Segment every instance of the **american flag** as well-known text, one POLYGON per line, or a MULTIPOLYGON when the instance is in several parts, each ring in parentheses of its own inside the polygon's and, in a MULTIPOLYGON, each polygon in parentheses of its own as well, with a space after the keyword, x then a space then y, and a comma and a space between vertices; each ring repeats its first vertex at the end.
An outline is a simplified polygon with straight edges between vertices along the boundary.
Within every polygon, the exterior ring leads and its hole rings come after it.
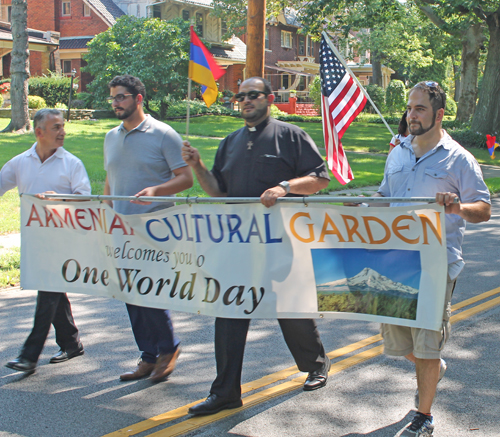
POLYGON ((340 140, 350 124, 363 109, 367 100, 363 92, 334 53, 323 35, 321 43, 320 60, 320 70, 322 101, 322 119, 327 161, 330 169, 338 181, 343 185, 354 179, 352 172, 340 140))

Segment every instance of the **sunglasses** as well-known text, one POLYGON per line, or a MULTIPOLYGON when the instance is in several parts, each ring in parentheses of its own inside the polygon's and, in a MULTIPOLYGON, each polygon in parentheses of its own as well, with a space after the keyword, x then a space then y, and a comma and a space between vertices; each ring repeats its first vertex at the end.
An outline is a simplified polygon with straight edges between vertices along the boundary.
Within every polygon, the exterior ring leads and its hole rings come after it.
POLYGON ((270 94, 263 91, 252 90, 247 93, 237 93, 234 97, 235 100, 239 102, 243 102, 247 96, 249 100, 254 100, 258 98, 263 93, 266 97, 270 94))
POLYGON ((433 81, 428 81, 424 83, 426 84, 425 85, 432 88, 436 88, 440 86, 439 85, 437 82, 433 81))
POLYGON ((125 98, 129 96, 133 96, 133 94, 117 94, 117 95, 113 97, 113 96, 108 97, 107 100, 110 104, 111 103, 114 101, 115 101, 118 103, 120 103, 125 100, 125 98))

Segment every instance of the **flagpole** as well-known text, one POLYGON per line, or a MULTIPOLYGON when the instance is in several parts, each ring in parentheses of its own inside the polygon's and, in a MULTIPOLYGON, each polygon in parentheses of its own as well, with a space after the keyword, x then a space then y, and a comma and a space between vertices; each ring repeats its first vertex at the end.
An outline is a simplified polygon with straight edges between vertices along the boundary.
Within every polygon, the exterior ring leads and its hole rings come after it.
POLYGON ((348 72, 352 78, 357 84, 360 88, 367 99, 371 104, 381 118, 383 122, 390 132, 392 136, 396 136, 395 135, 383 116, 380 112, 377 107, 374 103, 371 98, 357 78, 352 72, 343 58, 340 54, 335 46, 330 39, 327 33, 323 30, 322 35, 324 36, 327 43, 348 72))
POLYGON ((187 104, 187 108, 186 127, 186 140, 188 140, 189 136, 189 131, 190 111, 190 105, 191 85, 191 79, 188 78, 188 89, 187 104))

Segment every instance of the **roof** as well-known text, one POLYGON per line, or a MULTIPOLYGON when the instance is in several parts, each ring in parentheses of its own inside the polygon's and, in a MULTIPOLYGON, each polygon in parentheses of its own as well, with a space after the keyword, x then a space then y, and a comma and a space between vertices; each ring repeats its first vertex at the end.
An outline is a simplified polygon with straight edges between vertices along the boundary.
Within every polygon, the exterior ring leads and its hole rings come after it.
POLYGON ((217 58, 224 58, 234 60, 242 61, 246 61, 246 44, 240 39, 234 35, 227 43, 232 45, 232 48, 226 48, 216 45, 212 45, 209 51, 217 58))
MULTIPOLYGON (((29 44, 32 44, 57 47, 58 43, 51 40, 50 32, 44 32, 37 30, 28 28, 28 40, 29 44)), ((0 41, 13 41, 11 27, 10 23, 4 22, 0 22, 0 41)))
POLYGON ((60 47, 58 47, 62 50, 67 49, 83 49, 87 48, 87 43, 91 41, 94 37, 95 36, 90 36, 86 37, 77 37, 61 38, 60 41, 60 47))
MULTIPOLYGON (((188 4, 199 5, 211 8, 213 8, 212 0, 174 0, 177 1, 179 3, 188 4)), ((155 2, 158 3, 164 3, 164 1, 158 1, 160 2, 155 2)))
POLYGON ((126 14, 111 0, 84 0, 92 9, 98 13, 101 17, 109 26, 113 26, 116 22, 117 19, 126 14))
POLYGON ((283 13, 286 24, 290 26, 301 27, 302 27, 302 25, 299 20, 298 17, 297 11, 294 9, 289 7, 285 7, 283 13))

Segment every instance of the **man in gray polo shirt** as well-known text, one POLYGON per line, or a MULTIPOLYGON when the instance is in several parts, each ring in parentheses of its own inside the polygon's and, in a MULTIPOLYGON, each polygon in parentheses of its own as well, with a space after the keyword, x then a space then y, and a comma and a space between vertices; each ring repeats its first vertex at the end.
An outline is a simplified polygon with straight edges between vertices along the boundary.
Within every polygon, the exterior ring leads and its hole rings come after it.
MULTIPOLYGON (((146 89, 138 78, 128 75, 115 77, 109 84, 110 92, 109 100, 118 118, 122 120, 122 124, 107 133, 104 144, 104 163, 107 174, 104 191, 105 195, 144 196, 170 196, 192 187, 193 179, 190 169, 184 162, 181 155, 182 141, 179 135, 169 126, 145 114, 142 107, 146 89)), ((175 337, 172 324, 168 310, 143 307, 127 304, 127 308, 136 342, 142 353, 141 358, 135 370, 120 375, 120 380, 136 380, 150 375, 154 383, 163 380, 174 370, 179 351, 179 340, 175 337)), ((137 214, 150 212, 173 206, 173 203, 156 203, 137 201, 132 202, 118 201, 110 203, 116 211, 122 214, 137 214)))

